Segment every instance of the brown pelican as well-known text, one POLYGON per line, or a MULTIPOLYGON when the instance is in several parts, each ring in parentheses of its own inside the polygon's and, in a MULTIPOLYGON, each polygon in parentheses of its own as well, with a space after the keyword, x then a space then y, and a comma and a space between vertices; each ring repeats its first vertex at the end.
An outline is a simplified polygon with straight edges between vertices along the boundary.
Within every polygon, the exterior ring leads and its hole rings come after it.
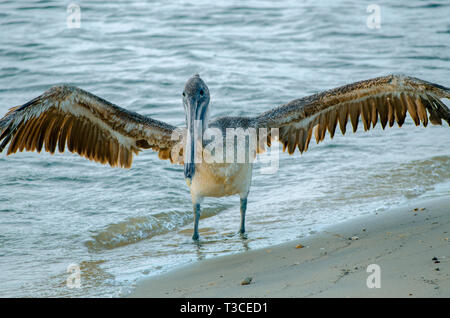
MULTIPOLYGON (((208 128, 215 128, 224 132, 229 128, 255 129, 261 135, 260 129, 278 129, 278 139, 291 155, 297 147, 301 153, 307 150, 313 133, 317 143, 323 140, 327 130, 332 138, 338 122, 343 135, 346 131, 346 122, 350 119, 355 133, 360 119, 366 131, 380 122, 383 130, 388 123, 391 128, 395 122, 401 127, 408 112, 416 125, 441 124, 443 118, 450 126, 450 111, 439 98, 450 98, 450 89, 439 85, 411 77, 396 75, 374 78, 333 89, 295 100, 253 117, 222 117, 209 121, 209 107, 210 95, 208 87, 199 75, 194 75, 185 85, 182 98, 185 109, 187 129, 183 129, 182 142, 173 137, 177 127, 126 110, 77 87, 64 85, 52 87, 41 95, 22 105, 11 108, 0 121, 0 153, 9 144, 7 155, 23 150, 40 152, 43 148, 53 154, 57 148, 62 153, 66 148, 86 158, 105 164, 127 168, 131 166, 133 153, 150 148, 158 152, 160 159, 170 159, 171 163, 184 164, 184 175, 191 192, 194 214, 194 240, 199 240, 198 225, 200 214, 200 203, 204 197, 240 195, 240 208, 241 216, 240 233, 245 233, 245 216, 248 196, 252 175, 252 162, 241 162, 209 163, 204 160, 196 161, 196 157, 207 144, 201 138, 208 128)), ((272 139, 277 139, 269 133, 261 139, 270 147, 272 139)), ((265 145, 258 144, 258 152, 264 151, 265 145)))

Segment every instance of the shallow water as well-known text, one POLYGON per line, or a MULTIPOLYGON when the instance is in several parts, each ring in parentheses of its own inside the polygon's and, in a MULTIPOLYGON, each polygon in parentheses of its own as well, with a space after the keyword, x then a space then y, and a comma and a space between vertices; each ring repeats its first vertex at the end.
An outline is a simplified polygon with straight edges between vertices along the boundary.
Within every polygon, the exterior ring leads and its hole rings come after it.
MULTIPOLYGON (((409 119, 403 127, 336 136, 310 148, 305 155, 281 155, 279 171, 273 175, 261 174, 260 165, 255 166, 253 184, 249 199, 247 224, 248 240, 235 235, 239 225, 239 197, 205 199, 200 225, 202 240, 200 244, 191 243, 193 219, 189 194, 181 168, 159 160, 154 152, 146 151, 137 156, 131 170, 112 169, 68 153, 54 155, 29 153, 0 158, 0 296, 119 296, 127 293, 137 279, 162 272, 174 267, 206 258, 268 246, 302 237, 331 224, 425 197, 450 195, 450 135, 448 127, 415 127, 409 119), (69 264, 79 264, 81 271, 81 288, 69 289, 66 284, 69 264)), ((296 98, 358 80, 394 73, 402 73, 449 86, 450 56, 450 4, 446 1, 377 2, 381 7, 381 29, 369 29, 366 24, 368 2, 353 1, 286 1, 275 4, 271 1, 219 1, 212 5, 205 1, 166 3, 148 3, 137 1, 81 1, 81 29, 67 29, 67 4, 56 1, 2 1, 0 7, 0 114, 10 107, 24 103, 58 82, 66 82, 79 86, 123 107, 180 126, 184 124, 181 94, 185 81, 197 71, 209 86, 212 97, 212 116, 256 114, 296 98)))

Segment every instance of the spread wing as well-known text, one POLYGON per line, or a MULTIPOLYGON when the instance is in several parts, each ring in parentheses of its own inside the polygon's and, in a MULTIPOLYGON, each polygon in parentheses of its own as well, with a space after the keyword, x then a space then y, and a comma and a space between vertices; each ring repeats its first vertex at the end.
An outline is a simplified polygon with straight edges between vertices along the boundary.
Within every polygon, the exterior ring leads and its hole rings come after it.
POLYGON ((159 152, 159 159, 169 159, 173 162, 180 163, 176 155, 180 154, 181 150, 174 151, 177 146, 178 140, 172 140, 171 136, 177 127, 125 110, 84 90, 72 86, 62 85, 53 87, 38 97, 21 106, 13 107, 0 121, 0 153, 8 146, 7 155, 23 150, 40 152, 43 148, 53 154, 57 147, 60 152, 64 151, 67 145, 68 150, 89 159, 105 164, 127 168, 131 167, 133 154, 137 154, 140 150, 150 148, 159 152))
MULTIPOLYGON (((355 133, 360 118, 366 131, 375 126, 379 120, 384 130, 388 123, 391 128, 395 122, 401 127, 408 112, 416 125, 420 125, 420 121, 425 126, 430 122, 438 125, 442 124, 442 118, 450 125, 450 110, 439 98, 450 98, 450 89, 442 86, 415 78, 398 75, 385 76, 351 84, 292 101, 253 118, 257 128, 279 128, 279 140, 283 145, 283 152, 286 148, 291 155, 298 146, 300 152, 306 151, 313 133, 318 144, 323 140, 327 130, 333 138, 338 122, 343 135, 346 131, 346 126, 349 118, 355 133)), ((266 141, 269 147, 271 143, 270 133, 266 141)))

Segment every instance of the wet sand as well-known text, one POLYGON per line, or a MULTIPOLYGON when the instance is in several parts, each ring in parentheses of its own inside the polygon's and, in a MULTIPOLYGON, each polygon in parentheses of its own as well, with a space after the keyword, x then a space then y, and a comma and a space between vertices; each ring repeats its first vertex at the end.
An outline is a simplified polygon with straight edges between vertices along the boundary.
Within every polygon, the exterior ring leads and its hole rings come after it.
POLYGON ((263 249, 200 261, 159 276, 145 279, 139 282, 131 297, 450 297, 450 197, 419 201, 374 215, 361 217, 330 227, 305 239, 263 249), (377 271, 366 272, 370 264, 375 264, 374 269, 379 268, 379 280, 376 279, 377 271), (246 279, 251 282, 246 285, 240 284, 246 279))

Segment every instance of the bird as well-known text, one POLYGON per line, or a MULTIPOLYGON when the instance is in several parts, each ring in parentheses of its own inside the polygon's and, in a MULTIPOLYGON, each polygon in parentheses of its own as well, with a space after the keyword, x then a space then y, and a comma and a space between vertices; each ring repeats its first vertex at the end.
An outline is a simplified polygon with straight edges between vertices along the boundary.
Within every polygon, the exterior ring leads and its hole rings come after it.
MULTIPOLYGON (((186 81, 182 95, 182 101, 186 117, 186 127, 179 127, 124 109, 80 88, 65 84, 53 86, 41 95, 22 105, 10 108, 0 121, 0 152, 7 148, 6 155, 26 150, 40 152, 44 149, 52 154, 57 150, 62 153, 66 149, 90 160, 116 167, 131 168, 133 156, 146 149, 157 151, 159 159, 168 160, 174 164, 183 165, 185 181, 190 189, 194 220, 193 241, 199 241, 199 221, 204 197, 240 196, 240 227, 238 233, 244 235, 247 200, 251 184, 253 162, 248 159, 269 149, 274 141, 278 141, 291 156, 296 150, 302 155, 307 149, 313 135, 318 143, 325 139, 326 131, 332 139, 338 123, 343 136, 349 120, 355 133, 361 121, 365 132, 380 123, 383 130, 394 125, 402 126, 408 113, 416 126, 432 124, 441 126, 444 119, 450 127, 450 110, 440 99, 450 99, 450 89, 441 85, 404 75, 393 74, 364 80, 296 99, 254 116, 226 116, 210 119, 210 90, 199 74, 195 74, 186 81), (236 150, 234 134, 230 140, 225 135, 230 130, 254 131, 258 137, 256 146, 244 161, 238 161, 234 156, 228 161, 209 161, 202 157, 213 143, 211 139, 202 137, 210 130, 222 136, 217 138, 218 144, 232 146, 225 151, 213 150, 208 153, 224 157, 236 150)), ((245 148, 250 144, 249 139, 245 139, 245 148)))

